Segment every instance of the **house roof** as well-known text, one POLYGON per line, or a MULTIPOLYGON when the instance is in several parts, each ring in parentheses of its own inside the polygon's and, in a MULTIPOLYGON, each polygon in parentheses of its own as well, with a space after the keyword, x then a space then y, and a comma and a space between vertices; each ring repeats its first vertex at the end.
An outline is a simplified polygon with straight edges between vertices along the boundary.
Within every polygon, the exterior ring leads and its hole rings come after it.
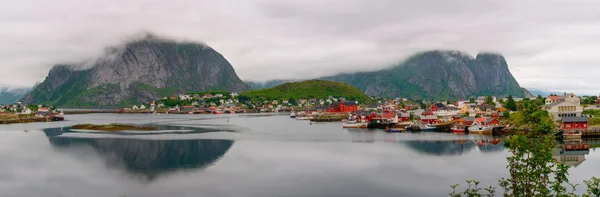
POLYGON ((443 108, 446 106, 444 104, 440 103, 435 103, 434 105, 438 108, 443 108))
POLYGON ((488 119, 484 117, 482 118, 476 118, 476 121, 479 122, 484 122, 488 119))
POLYGON ((556 101, 562 98, 560 97, 562 96, 548 96, 548 100, 549 99, 553 101, 556 101))
POLYGON ((366 111, 355 111, 351 113, 359 115, 364 114, 367 116, 368 116, 373 113, 374 113, 376 112, 366 111))
POLYGON ((586 122, 586 123, 588 122, 588 118, 586 117, 563 117, 562 120, 562 122, 586 122))
POLYGON ((485 110, 489 109, 494 110, 496 109, 495 106, 490 105, 486 104, 482 105, 477 105, 477 107, 481 110, 485 110))
POLYGON ((357 105, 356 102, 352 101, 346 101, 344 102, 343 102, 345 106, 352 106, 357 105))
POLYGON ((428 115, 424 116, 420 116, 420 119, 423 120, 436 120, 439 118, 436 116, 431 115, 428 115))
MULTIPOLYGON (((341 102, 346 106, 353 106, 358 105, 353 101, 344 101, 346 102, 341 102)), ((332 103, 332 105, 337 106, 341 103, 339 102, 336 102, 332 103)))
POLYGON ((473 117, 464 117, 463 120, 471 122, 469 121, 475 121, 475 118, 473 117))
POLYGON ((441 110, 452 111, 456 111, 461 110, 459 108, 455 107, 443 107, 439 109, 441 110))
POLYGON ((483 122, 486 124, 487 124, 497 119, 493 118, 488 118, 483 122))
POLYGON ((410 117, 410 113, 406 112, 401 112, 397 113, 398 117, 410 117))
POLYGON ((394 113, 383 113, 383 117, 386 118, 390 119, 388 118, 393 118, 398 115, 394 113))

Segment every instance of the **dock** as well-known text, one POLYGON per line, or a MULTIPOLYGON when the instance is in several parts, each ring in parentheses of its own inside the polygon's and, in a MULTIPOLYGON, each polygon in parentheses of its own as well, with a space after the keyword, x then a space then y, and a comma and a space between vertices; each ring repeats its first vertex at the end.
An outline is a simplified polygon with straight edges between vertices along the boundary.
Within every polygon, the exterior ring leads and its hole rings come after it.
POLYGON ((582 138, 600 138, 600 128, 589 128, 591 129, 584 130, 582 133, 582 138))

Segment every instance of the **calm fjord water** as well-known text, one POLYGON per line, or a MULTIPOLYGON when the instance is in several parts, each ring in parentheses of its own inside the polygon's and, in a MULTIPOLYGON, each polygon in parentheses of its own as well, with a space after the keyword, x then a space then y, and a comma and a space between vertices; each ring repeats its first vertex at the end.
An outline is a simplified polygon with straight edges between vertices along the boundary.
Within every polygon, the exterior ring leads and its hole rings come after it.
MULTIPOLYGON (((429 133, 408 134, 404 133, 387 134, 380 130, 376 131, 342 129, 340 123, 323 123, 311 124, 305 121, 298 121, 283 115, 157 115, 89 114, 67 116, 65 122, 0 125, 0 196, 42 196, 46 197, 73 196, 113 197, 124 196, 132 197, 197 196, 285 196, 289 197, 324 196, 447 196, 451 185, 470 179, 481 180, 483 185, 496 184, 497 179, 507 175, 505 158, 511 154, 500 144, 476 145, 477 141, 492 139, 477 135, 461 136, 449 134, 429 133), (114 122, 138 124, 152 124, 160 127, 160 131, 108 133, 70 130, 71 125, 83 123, 105 124, 114 122)), ((571 181, 578 183, 593 176, 599 176, 600 155, 595 149, 585 156, 585 161, 570 171, 571 181)))

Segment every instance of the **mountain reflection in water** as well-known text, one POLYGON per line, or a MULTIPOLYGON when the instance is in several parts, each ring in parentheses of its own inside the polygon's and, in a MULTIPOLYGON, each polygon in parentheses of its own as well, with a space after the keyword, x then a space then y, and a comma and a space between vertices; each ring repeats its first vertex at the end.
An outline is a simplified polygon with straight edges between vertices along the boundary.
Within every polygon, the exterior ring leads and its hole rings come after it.
POLYGON ((127 172, 137 175, 142 174, 149 180, 154 180, 160 175, 182 169, 202 169, 207 167, 219 160, 230 149, 234 142, 231 140, 210 140, 200 139, 178 140, 153 140, 121 138, 94 138, 66 137, 60 136, 63 132, 61 128, 44 129, 51 146, 61 149, 80 149, 80 146, 88 146, 93 148, 106 162, 111 167, 125 166, 127 172))

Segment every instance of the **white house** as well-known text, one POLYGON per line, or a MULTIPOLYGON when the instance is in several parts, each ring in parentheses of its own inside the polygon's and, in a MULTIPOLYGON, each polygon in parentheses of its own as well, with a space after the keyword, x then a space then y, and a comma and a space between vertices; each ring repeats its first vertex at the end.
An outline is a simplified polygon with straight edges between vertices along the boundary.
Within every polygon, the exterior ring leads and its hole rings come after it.
POLYGON ((32 110, 26 107, 24 107, 20 113, 21 114, 32 114, 33 113, 32 110))
POLYGON ((231 95, 232 98, 236 97, 237 95, 238 97, 238 93, 232 92, 231 95))
POLYGON ((565 95, 564 94, 563 98, 565 101, 573 103, 577 105, 581 105, 581 99, 579 97, 572 93, 569 93, 565 95))
POLYGON ((583 107, 582 106, 575 103, 569 102, 562 100, 561 101, 555 102, 548 105, 547 104, 545 108, 548 112, 548 113, 552 115, 555 121, 560 120, 564 117, 580 117, 583 111, 583 107))
POLYGON ((562 101, 564 101, 572 103, 577 105, 581 105, 581 100, 579 97, 572 93, 568 93, 562 96, 550 96, 546 98, 545 103, 547 105, 548 105, 562 101))
POLYGON ((179 96, 181 100, 192 100, 192 96, 188 94, 180 94, 179 96))
POLYGON ((223 97, 223 94, 215 94, 214 97, 219 98, 223 97))

